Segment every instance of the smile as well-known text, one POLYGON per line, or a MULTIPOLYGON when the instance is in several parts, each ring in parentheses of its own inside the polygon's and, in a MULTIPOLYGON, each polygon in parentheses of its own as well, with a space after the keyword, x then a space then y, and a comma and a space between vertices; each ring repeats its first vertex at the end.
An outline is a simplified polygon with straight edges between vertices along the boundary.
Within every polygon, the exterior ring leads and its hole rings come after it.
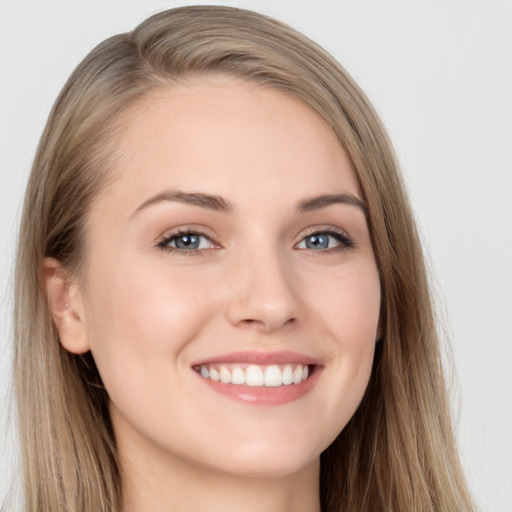
POLYGON ((193 362, 191 368, 201 381, 213 391, 239 402, 256 405, 276 406, 292 402, 310 393, 318 381, 324 365, 319 361, 305 355, 290 351, 268 352, 246 351, 220 355, 206 359, 193 362))
POLYGON ((248 364, 225 364, 219 365, 215 364, 204 364, 193 368, 204 378, 225 384, 231 384, 239 386, 262 387, 278 387, 283 386, 296 385, 308 379, 310 372, 310 365, 304 364, 264 365, 248 364))

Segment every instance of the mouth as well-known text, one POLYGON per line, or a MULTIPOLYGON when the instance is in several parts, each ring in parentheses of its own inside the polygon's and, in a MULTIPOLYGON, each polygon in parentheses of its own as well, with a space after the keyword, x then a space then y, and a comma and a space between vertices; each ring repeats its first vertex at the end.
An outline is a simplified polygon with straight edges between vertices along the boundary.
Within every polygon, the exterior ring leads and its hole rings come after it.
POLYGON ((307 380, 314 371, 316 365, 300 364, 276 364, 268 365, 246 364, 206 364, 196 365, 192 368, 204 378, 224 384, 232 384, 237 386, 260 387, 275 387, 295 385, 299 384, 307 380))
POLYGON ((233 399, 247 403, 267 405, 280 405, 297 399, 303 396, 313 389, 323 366, 313 359, 293 352, 286 351, 273 353, 251 352, 244 352, 228 354, 193 363, 192 368, 203 382, 212 389, 233 399))

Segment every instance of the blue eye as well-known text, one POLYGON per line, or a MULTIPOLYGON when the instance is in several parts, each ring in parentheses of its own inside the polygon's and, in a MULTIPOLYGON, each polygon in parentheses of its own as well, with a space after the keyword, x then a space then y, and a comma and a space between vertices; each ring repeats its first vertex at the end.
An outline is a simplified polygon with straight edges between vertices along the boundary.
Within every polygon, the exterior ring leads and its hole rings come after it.
POLYGON ((324 231, 313 233, 303 238, 296 247, 300 249, 307 249, 321 251, 333 249, 344 249, 354 246, 353 242, 345 233, 334 231, 324 231))
POLYGON ((170 235, 161 241, 158 245, 162 248, 177 252, 180 251, 186 252, 187 251, 198 251, 204 249, 209 249, 214 247, 213 242, 205 235, 194 232, 183 232, 170 235))

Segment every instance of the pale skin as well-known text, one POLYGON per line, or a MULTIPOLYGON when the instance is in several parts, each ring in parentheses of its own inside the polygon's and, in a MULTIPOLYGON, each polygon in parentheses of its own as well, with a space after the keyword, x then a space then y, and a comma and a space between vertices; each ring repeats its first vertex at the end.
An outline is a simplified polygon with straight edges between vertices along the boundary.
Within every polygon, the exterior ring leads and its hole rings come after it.
POLYGON ((75 353, 92 352, 111 400, 111 414, 123 472, 124 512, 161 511, 319 511, 319 456, 345 426, 361 401, 370 376, 379 318, 380 298, 379 278, 357 181, 343 149, 326 123, 306 105, 277 91, 225 77, 212 76, 158 89, 129 110, 119 141, 122 158, 114 162, 115 181, 100 194, 87 220, 87 253, 81 278, 69 280, 56 259, 45 260, 45 277, 53 315, 64 348, 75 353), (279 404, 253 403, 219 393, 193 367, 195 363, 226 354, 245 352, 271 355, 285 350, 315 360, 315 384, 300 397, 279 404))

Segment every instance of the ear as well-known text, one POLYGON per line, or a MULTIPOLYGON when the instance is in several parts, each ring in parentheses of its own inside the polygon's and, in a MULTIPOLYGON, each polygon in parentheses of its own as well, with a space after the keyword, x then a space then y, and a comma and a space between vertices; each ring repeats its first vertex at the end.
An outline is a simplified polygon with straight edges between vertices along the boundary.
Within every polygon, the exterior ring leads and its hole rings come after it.
POLYGON ((72 280, 59 261, 53 258, 44 258, 42 273, 47 296, 54 324, 58 332, 60 344, 68 351, 77 354, 81 354, 90 350, 86 328, 82 294, 77 283, 72 280))

